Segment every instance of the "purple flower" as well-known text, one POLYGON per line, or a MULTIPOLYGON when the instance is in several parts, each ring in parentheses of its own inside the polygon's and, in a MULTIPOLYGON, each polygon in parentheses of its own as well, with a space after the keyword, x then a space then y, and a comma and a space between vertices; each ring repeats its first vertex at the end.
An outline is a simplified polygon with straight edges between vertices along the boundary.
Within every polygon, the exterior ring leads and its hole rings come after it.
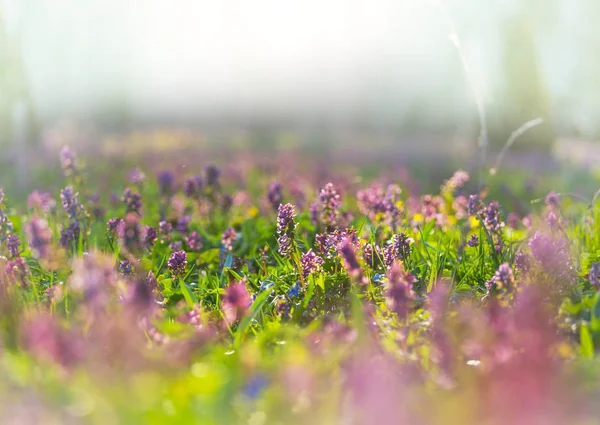
POLYGON ((19 256, 20 250, 20 242, 19 238, 16 234, 12 234, 8 236, 6 244, 11 257, 14 258, 19 256))
POLYGON ((189 229, 189 225, 191 222, 191 216, 187 215, 185 215, 178 218, 176 229, 181 233, 187 233, 189 229))
POLYGON ((238 237, 237 233, 236 232, 233 228, 229 228, 225 230, 225 231, 222 235, 221 239, 221 243, 224 248, 228 251, 232 251, 233 249, 233 245, 237 239, 238 237))
POLYGON ((514 275, 509 263, 502 263, 492 278, 492 279, 485 283, 488 291, 488 294, 502 292, 513 292, 515 282, 514 275))
POLYGON ((75 172, 77 156, 71 150, 68 146, 64 145, 60 152, 60 156, 61 166, 64 172, 65 176, 70 176, 75 172))
POLYGON ((47 213, 55 207, 56 203, 50 194, 45 192, 39 192, 38 190, 34 190, 28 197, 28 207, 31 209, 35 209, 41 211, 39 212, 47 213))
POLYGON ((202 238, 198 232, 196 231, 192 231, 188 237, 186 239, 186 244, 191 251, 200 251, 203 245, 202 238))
POLYGON ((346 238, 340 245, 339 250, 345 266, 348 272, 352 277, 357 279, 358 281, 362 281, 362 272, 356 256, 355 250, 350 240, 346 238))
POLYGON ((392 244, 396 253, 397 257, 403 260, 410 256, 411 250, 411 244, 414 242, 412 238, 407 237, 407 235, 403 233, 399 233, 394 235, 392 239, 392 244))
POLYGON ((545 199, 545 203, 546 205, 551 207, 555 207, 559 206, 560 198, 559 194, 553 191, 552 191, 550 192, 549 192, 545 199))
POLYGON ((283 234, 278 237, 278 251, 280 255, 285 256, 289 256, 291 253, 293 249, 293 243, 291 238, 286 234, 283 234))
POLYGON ((138 185, 142 184, 145 181, 146 177, 142 170, 138 168, 133 168, 135 169, 130 170, 128 174, 128 179, 131 184, 138 185))
POLYGON ((142 202, 140 193, 133 192, 130 188, 125 188, 121 201, 126 205, 126 213, 134 213, 140 216, 142 215, 142 202))
POLYGON ((317 255, 311 249, 305 253, 301 257, 301 265, 304 278, 306 278, 312 273, 319 270, 320 266, 324 263, 323 259, 317 255))
POLYGON ((239 318, 246 314, 252 302, 250 295, 246 287, 246 281, 244 277, 240 282, 230 284, 226 289, 226 291, 223 297, 223 309, 225 313, 225 319, 230 324, 234 322, 239 318))
POLYGON ((368 215, 371 220, 375 220, 384 217, 390 225, 394 226, 401 212, 396 203, 400 200, 401 189, 395 185, 390 185, 385 192, 381 186, 377 184, 367 189, 357 192, 357 198, 360 210, 365 214, 368 215))
POLYGON ((180 250, 182 251, 177 251, 172 253, 168 261, 168 268, 176 275, 181 275, 185 272, 185 268, 187 264, 187 252, 180 250))
POLYGON ((174 182, 175 178, 173 173, 169 171, 160 171, 157 177, 159 188, 160 194, 164 196, 171 195, 174 189, 174 182))
POLYGON ((140 250, 142 247, 142 234, 139 221, 140 221, 139 217, 135 214, 131 213, 125 217, 124 223, 119 227, 123 229, 120 233, 121 243, 128 251, 133 252, 140 250))
POLYGON ((220 201, 222 209, 225 213, 229 211, 233 205, 233 197, 229 194, 223 194, 220 201))
POLYGON ((557 279, 562 284, 572 281, 570 272, 572 263, 567 240, 561 237, 555 236, 549 236, 542 234, 538 230, 530 240, 528 244, 533 258, 545 273, 557 279))
POLYGON ((450 179, 447 180, 442 187, 442 192, 447 192, 452 193, 456 190, 464 186, 468 181, 470 177, 468 173, 462 170, 457 170, 450 179))
POLYGON ((71 221, 79 221, 85 213, 85 211, 83 207, 80 203, 78 199, 78 193, 73 193, 73 186, 67 186, 61 191, 60 195, 62 206, 66 213, 68 217, 71 221))
POLYGON ((212 164, 207 166, 206 166, 204 170, 205 174, 205 180, 207 185, 213 187, 218 187, 219 185, 219 179, 221 172, 219 168, 216 165, 212 164))
POLYGON ((320 190, 318 199, 317 210, 319 213, 320 222, 325 225, 327 230, 331 231, 337 227, 340 214, 339 212, 339 208, 341 204, 341 199, 335 187, 332 183, 328 183, 320 190))
POLYGON ((119 218, 112 218, 108 220, 107 225, 107 231, 112 234, 115 235, 119 235, 121 226, 124 222, 123 219, 119 218))
POLYGON ((147 249, 151 249, 154 245, 156 241, 157 237, 157 232, 156 228, 149 226, 145 226, 144 233, 144 247, 147 249))
POLYGON ((515 256, 515 260, 514 262, 517 270, 521 272, 526 272, 529 270, 530 264, 530 260, 528 256, 522 251, 519 251, 515 256))
POLYGON ((589 280, 590 282, 597 290, 600 289, 600 262, 595 262, 597 263, 593 263, 590 269, 589 276, 589 280))
POLYGON ((49 252, 52 232, 47 223, 46 220, 39 218, 34 215, 26 226, 25 229, 28 235, 29 245, 31 248, 35 257, 41 259, 46 258, 49 252))
POLYGON ((174 241, 169 244, 169 249, 172 251, 179 251, 183 248, 183 244, 182 241, 178 240, 176 241, 174 241))
POLYGON ((118 268, 119 272, 120 273, 124 275, 131 275, 133 272, 133 265, 130 261, 126 260, 122 260, 119 264, 118 268))
POLYGON ((497 201, 492 201, 480 211, 485 225, 490 231, 495 233, 499 232, 502 227, 504 227, 504 223, 500 217, 499 205, 497 201))
POLYGON ((546 221, 550 228, 555 229, 560 223, 560 221, 556 214, 555 215, 554 211, 550 211, 547 216, 546 221))
POLYGON ((470 247, 477 247, 479 244, 479 239, 477 235, 473 233, 467 242, 467 245, 470 247))
POLYGON ((288 234, 292 233, 295 227, 294 222, 296 215, 295 209, 293 205, 288 203, 279 205, 278 209, 277 228, 277 233, 281 235, 284 234, 288 234))
POLYGON ((282 184, 278 182, 274 182, 270 184, 267 196, 269 202, 274 210, 278 210, 279 207, 282 201, 282 184))
POLYGON ((467 205, 467 209, 470 216, 475 216, 477 213, 479 209, 479 199, 477 195, 473 194, 469 196, 467 205))
POLYGON ((417 279, 410 273, 405 271, 399 262, 394 262, 389 270, 387 286, 385 293, 389 309, 397 314, 399 318, 405 320, 409 315, 414 298, 413 285, 417 279))
POLYGON ((63 227, 61 232, 60 243, 65 248, 72 246, 73 243, 78 243, 81 232, 81 229, 78 222, 75 221, 70 223, 67 227, 63 227))
POLYGON ((172 230, 172 224, 164 220, 163 220, 159 222, 159 230, 160 234, 166 237, 168 237, 170 234, 172 230))
POLYGON ((5 270, 7 275, 12 278, 19 281, 24 281, 29 273, 29 268, 23 257, 15 257, 15 258, 7 262, 5 270))
POLYGON ((201 193, 203 186, 203 181, 201 176, 196 176, 191 177, 185 180, 183 187, 184 193, 187 197, 192 198, 198 198, 201 193))

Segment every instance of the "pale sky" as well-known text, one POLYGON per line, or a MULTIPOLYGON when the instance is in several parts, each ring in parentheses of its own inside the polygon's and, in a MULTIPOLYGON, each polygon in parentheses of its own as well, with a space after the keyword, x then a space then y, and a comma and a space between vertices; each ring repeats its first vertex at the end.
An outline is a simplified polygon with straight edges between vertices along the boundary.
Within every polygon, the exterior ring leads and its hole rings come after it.
MULTIPOLYGON (((283 114, 319 110, 335 115, 345 111, 384 110, 391 104, 401 113, 417 101, 429 106, 432 115, 471 114, 472 102, 456 53, 449 39, 449 28, 430 0, 96 0, 0 0, 6 25, 12 37, 19 40, 33 94, 42 115, 49 117, 92 114, 94 110, 124 100, 133 116, 158 116, 169 114, 233 110, 243 113, 283 114)), ((520 2, 516 0, 447 0, 445 4, 461 37, 478 88, 487 103, 494 102, 493 89, 497 83, 499 38, 498 29, 504 19, 514 13, 520 2)), ((569 36, 541 42, 551 49, 565 49, 544 62, 545 76, 553 94, 559 97, 572 92, 570 82, 575 74, 568 58, 577 55, 578 38, 585 38, 575 25, 587 0, 569 0, 569 6, 560 7, 556 33, 569 36)), ((574 104, 590 102, 583 94, 574 104)))

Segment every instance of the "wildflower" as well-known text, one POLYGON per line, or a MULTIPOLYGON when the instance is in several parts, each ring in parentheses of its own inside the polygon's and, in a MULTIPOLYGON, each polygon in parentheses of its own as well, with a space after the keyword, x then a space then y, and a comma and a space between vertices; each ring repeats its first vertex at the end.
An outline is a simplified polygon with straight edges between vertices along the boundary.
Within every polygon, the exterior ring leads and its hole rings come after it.
POLYGON ((169 171, 161 171, 157 176, 159 191, 162 196, 166 196, 171 195, 174 189, 174 180, 175 178, 173 173, 169 171))
POLYGON ((277 227, 279 251, 280 254, 286 256, 290 254, 294 247, 295 225, 294 220, 296 216, 294 205, 287 203, 289 204, 280 204, 278 210, 277 227))
POLYGON ((555 207, 559 206, 560 198, 559 194, 553 191, 550 191, 545 198, 545 204, 550 207, 555 207))
POLYGON ((159 230, 160 234, 166 237, 168 237, 170 234, 172 230, 172 224, 164 220, 163 220, 159 222, 159 230))
POLYGON ((288 203, 289 204, 283 204, 278 207, 277 230, 277 234, 286 234, 291 232, 294 228, 294 220, 296 216, 295 209, 293 205, 288 203))
POLYGON ((597 263, 593 263, 590 269, 589 276, 589 280, 592 285, 597 289, 600 289, 600 262, 595 262, 597 263))
POLYGON ((142 207, 141 194, 134 192, 129 188, 125 188, 121 201, 126 205, 126 213, 134 213, 140 216, 142 215, 142 207))
POLYGON ((197 198, 200 194, 204 184, 201 176, 194 176, 185 180, 183 187, 184 193, 188 198, 197 198))
POLYGON ((318 199, 315 207, 315 212, 318 212, 320 222, 324 225, 327 230, 331 231, 337 227, 340 213, 339 212, 339 208, 341 204, 341 199, 335 187, 332 183, 328 183, 320 190, 318 199))
POLYGON ((84 218, 86 213, 84 208, 78 199, 78 193, 73 191, 73 186, 68 186, 61 190, 60 195, 62 206, 68 217, 71 222, 77 222, 84 218))
POLYGON ((28 235, 29 245, 31 248, 34 256, 41 259, 45 258, 49 252, 52 232, 47 223, 46 220, 39 218, 34 215, 26 226, 25 229, 28 235))
POLYGON ((64 145, 60 152, 60 156, 61 166, 66 177, 71 176, 76 170, 76 166, 77 158, 75 154, 69 147, 64 145))
POLYGON ((48 213, 50 211, 55 207, 56 203, 50 194, 45 192, 41 192, 35 189, 28 197, 28 206, 30 209, 34 209, 44 213, 48 213))
POLYGON ((192 231, 188 237, 186 239, 186 244, 192 252, 193 251, 199 251, 202 247, 203 246, 202 239, 200 235, 197 231, 192 231))
POLYGON ((136 214, 130 213, 125 217, 124 223, 119 226, 123 230, 118 232, 121 239, 122 244, 128 251, 133 252, 140 250, 142 246, 142 238, 141 231, 139 223, 140 219, 136 214))
POLYGON ((479 199, 477 195, 473 194, 469 196, 467 205, 467 209, 470 216, 474 216, 477 214, 478 210, 479 199))
POLYGON ((306 278, 312 273, 319 270, 320 266, 324 263, 323 259, 317 255, 311 249, 305 253, 301 257, 301 262, 302 270, 304 278, 306 278))
POLYGON ((386 294, 387 303, 390 310, 396 313, 400 319, 407 319, 410 309, 414 299, 413 285, 416 281, 415 277, 410 273, 405 271, 399 262, 394 262, 390 268, 388 275, 388 280, 385 294, 386 294))
POLYGON ((221 243, 225 250, 230 251, 234 250, 233 249, 233 245, 237 239, 238 238, 237 234, 233 228, 229 228, 225 230, 225 231, 222 235, 221 239, 221 243))
POLYGON ((118 269, 121 274, 126 275, 131 275, 133 272, 133 265, 130 261, 126 260, 122 260, 119 264, 118 269))
POLYGON ((184 251, 177 251, 172 253, 167 263, 170 270, 176 275, 181 275, 185 272, 185 268, 187 264, 187 253, 184 251))
POLYGON ((29 273, 29 268, 23 257, 16 257, 12 260, 7 262, 6 267, 6 274, 10 277, 18 281, 23 282, 29 273))
POLYGON ((174 241, 169 244, 169 249, 172 251, 178 251, 182 249, 183 245, 182 241, 181 241, 177 240, 179 241, 174 241))
POLYGON ((191 222, 191 216, 187 215, 185 215, 178 218, 176 229, 181 233, 187 233, 189 229, 189 225, 191 222))
POLYGON ((479 239, 477 235, 473 233, 467 242, 467 245, 470 247, 477 247, 479 244, 479 239))
POLYGON ((221 197, 221 206, 222 210, 226 213, 230 210, 233 205, 233 198, 231 195, 227 194, 223 194, 221 197))
POLYGON ((115 235, 119 235, 119 230, 124 222, 123 219, 119 218, 112 218, 108 220, 107 225, 107 231, 112 234, 115 235))
POLYGON ((225 313, 225 317, 228 323, 233 323, 239 318, 246 314, 252 302, 251 298, 246 287, 246 279, 244 278, 240 281, 229 285, 226 289, 226 291, 223 297, 223 309, 225 313))
POLYGON ((301 288, 300 282, 297 281, 287 292, 287 296, 291 299, 295 298, 300 294, 302 287, 301 288))
POLYGON ((521 220, 518 214, 514 212, 510 212, 507 217, 507 222, 508 226, 512 229, 518 229, 521 223, 521 220))
POLYGON ((385 192, 380 185, 376 184, 369 188, 358 192, 357 197, 359 208, 364 214, 368 215, 371 220, 375 220, 384 217, 390 225, 394 226, 401 211, 397 205, 401 191, 399 187, 395 185, 390 185, 385 192))
POLYGON ((403 260, 410 256, 411 250, 411 244, 415 241, 411 238, 407 237, 407 235, 403 233, 399 233, 394 235, 392 239, 392 244, 396 253, 397 257, 403 260))
POLYGON ((447 180, 442 187, 442 192, 447 193, 452 193, 456 190, 464 186, 468 181, 470 177, 468 173, 462 170, 457 170, 450 179, 447 180))
POLYGON ((144 233, 144 247, 147 249, 151 249, 154 245, 156 241, 157 237, 157 232, 156 228, 149 226, 145 226, 144 233))
POLYGON ((488 205, 483 207, 480 213, 483 219, 485 226, 492 232, 497 232, 504 226, 504 222, 502 222, 500 217, 499 204, 495 201, 491 201, 488 205))
POLYGON ((9 235, 6 242, 9 253, 12 258, 18 257, 20 252, 20 242, 19 237, 15 234, 11 234, 13 235, 9 235))
POLYGON ((280 255, 284 256, 288 256, 291 254, 293 245, 292 239, 286 234, 284 234, 278 237, 278 251, 280 255))
POLYGON ((530 240, 528 244, 533 258, 545 273, 555 278, 562 283, 572 280, 570 272, 571 266, 571 260, 568 243, 563 237, 543 235, 538 230, 530 240))
POLYGON ((512 292, 514 288, 514 275, 509 263, 502 263, 492 278, 492 279, 485 283, 488 291, 488 294, 500 292, 512 292))
POLYGON ((341 243, 339 250, 345 266, 350 276, 358 280, 358 281, 362 281, 362 272, 356 256, 354 248, 351 242, 347 239, 341 243))
POLYGON ((98 221, 103 220, 105 214, 105 210, 103 206, 101 205, 100 200, 99 194, 97 192, 91 195, 90 194, 89 200, 91 204, 93 217, 98 221))
POLYGON ((81 232, 81 229, 79 223, 75 221, 70 223, 67 227, 63 227, 61 231, 60 244, 66 248, 72 245, 72 243, 78 243, 81 232))
POLYGON ((530 263, 529 258, 523 251, 519 251, 515 256, 515 258, 514 262, 517 270, 521 271, 522 272, 527 272, 529 269, 530 263))
POLYGON ((269 202, 274 210, 278 210, 279 207, 282 201, 282 184, 278 182, 273 182, 269 187, 267 198, 269 202))
POLYGON ((219 168, 215 165, 212 164, 205 167, 204 173, 205 171, 205 180, 207 185, 211 187, 215 188, 219 186, 219 179, 221 172, 219 168))
POLYGON ((140 185, 145 181, 146 177, 142 170, 138 168, 133 168, 135 169, 130 170, 128 174, 128 179, 130 183, 136 185, 140 185))
POLYGON ((86 303, 91 303, 97 307, 105 304, 108 298, 109 293, 114 287, 118 279, 114 264, 112 257, 98 252, 92 252, 81 257, 74 258, 72 266, 73 272, 68 281, 69 285, 73 290, 84 292, 86 303))

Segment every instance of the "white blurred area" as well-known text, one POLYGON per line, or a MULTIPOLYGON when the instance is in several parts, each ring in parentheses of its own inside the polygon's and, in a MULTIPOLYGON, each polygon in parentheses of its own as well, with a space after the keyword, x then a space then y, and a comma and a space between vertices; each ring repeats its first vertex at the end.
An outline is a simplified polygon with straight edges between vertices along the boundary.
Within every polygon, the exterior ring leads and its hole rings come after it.
MULTIPOLYGON (((433 0, 0 0, 4 38, 9 41, 22 65, 23 74, 39 120, 46 125, 65 120, 135 122, 192 122, 204 119, 287 119, 300 121, 314 117, 335 122, 352 122, 359 119, 370 125, 410 125, 413 120, 470 130, 477 125, 473 97, 455 48, 449 40, 451 29, 433 0)), ((505 23, 517 18, 526 23, 532 34, 539 74, 557 128, 593 138, 598 132, 600 119, 600 59, 597 54, 600 48, 596 19, 600 14, 600 0, 438 0, 452 20, 471 70, 472 82, 487 107, 511 103, 502 90, 506 83, 502 54, 505 23)), ((8 79, 0 84, 10 87, 14 82, 8 79)))

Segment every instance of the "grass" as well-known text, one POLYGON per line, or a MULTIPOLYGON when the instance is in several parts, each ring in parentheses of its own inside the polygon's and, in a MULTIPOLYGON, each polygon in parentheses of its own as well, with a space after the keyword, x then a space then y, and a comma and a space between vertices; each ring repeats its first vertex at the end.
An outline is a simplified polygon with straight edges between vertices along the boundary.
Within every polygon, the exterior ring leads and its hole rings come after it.
MULTIPOLYGON (((196 164, 187 151, 180 157, 157 164, 140 160, 146 179, 128 182, 127 170, 133 160, 84 162, 69 151, 62 151, 62 168, 40 168, 49 197, 31 195, 29 204, 7 192, 0 208, 0 390, 2 419, 19 423, 49 423, 348 424, 592 423, 598 412, 593 402, 598 389, 600 329, 599 267, 600 243, 595 198, 585 201, 571 195, 557 174, 526 190, 519 186, 526 169, 512 173, 507 161, 485 188, 449 171, 444 182, 426 179, 395 181, 391 172, 362 174, 362 167, 331 163, 329 169, 319 169, 308 156, 297 155, 292 164, 235 157, 217 173, 203 164, 176 168, 177 160, 196 164), (441 188, 430 195, 411 189, 415 184, 441 188), (292 219, 283 217, 281 205, 293 204, 292 219), (161 172, 166 166, 174 170, 172 183, 161 172), (189 178, 196 173, 203 184, 194 186, 189 178), (563 194, 545 197, 553 185, 563 194), (282 191, 268 188, 273 181, 281 182, 282 191), (111 231, 106 221, 121 219, 111 231), (321 191, 329 179, 334 190, 321 191), (21 246, 11 249, 17 236, 21 246), (287 250, 284 235, 292 242, 287 250)), ((595 184, 594 176, 586 175, 586 187, 595 184)))

